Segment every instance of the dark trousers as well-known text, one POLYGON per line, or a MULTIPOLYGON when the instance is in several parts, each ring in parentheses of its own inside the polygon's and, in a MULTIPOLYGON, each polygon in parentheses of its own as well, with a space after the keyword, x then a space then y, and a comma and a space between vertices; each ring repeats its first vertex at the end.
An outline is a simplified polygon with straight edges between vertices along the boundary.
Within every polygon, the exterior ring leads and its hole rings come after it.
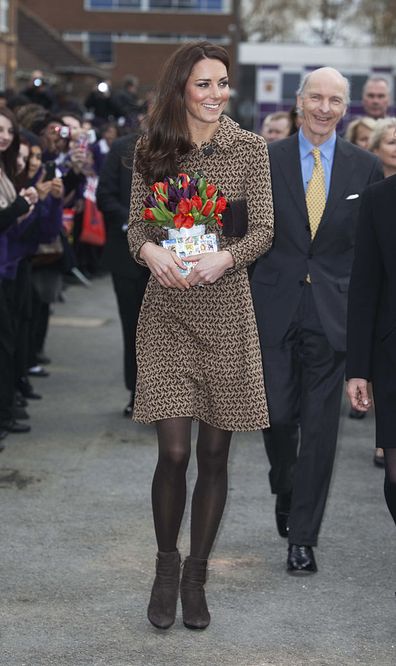
POLYGON ((14 395, 14 355, 15 347, 14 330, 11 313, 10 313, 3 284, 0 279, 0 425, 8 421, 12 418, 12 410, 14 395))
POLYGON ((13 321, 15 340, 15 365, 14 369, 15 377, 15 384, 19 379, 27 374, 28 364, 29 332, 31 323, 32 309, 32 297, 31 266, 28 259, 22 259, 19 263, 15 280, 5 280, 4 285, 10 313, 13 321))
POLYGON ((327 497, 335 454, 345 363, 345 353, 334 351, 328 342, 318 317, 310 284, 305 284, 300 303, 288 332, 279 346, 262 348, 265 381, 270 417, 271 427, 263 432, 265 444, 271 467, 269 476, 272 492, 276 494, 292 491, 292 501, 289 522, 289 543, 316 546, 327 497))
POLYGON ((124 351, 124 379, 126 388, 133 394, 135 391, 137 370, 136 359, 136 335, 137 323, 147 281, 147 277, 131 278, 112 273, 113 285, 117 300, 118 308, 122 327, 124 351))

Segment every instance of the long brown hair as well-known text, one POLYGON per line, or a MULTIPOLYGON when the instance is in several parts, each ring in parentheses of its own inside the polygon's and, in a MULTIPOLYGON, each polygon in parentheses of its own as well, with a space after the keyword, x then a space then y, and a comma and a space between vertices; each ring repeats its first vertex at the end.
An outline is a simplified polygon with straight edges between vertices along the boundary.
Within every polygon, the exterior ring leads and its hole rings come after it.
POLYGON ((19 130, 16 118, 14 114, 6 107, 0 108, 0 116, 4 117, 10 121, 12 125, 14 135, 11 143, 7 150, 0 154, 0 160, 8 178, 14 183, 17 173, 17 160, 19 149, 20 140, 19 135, 19 130))
POLYGON ((222 47, 206 41, 186 43, 176 50, 166 62, 157 87, 157 96, 148 120, 147 136, 143 141, 137 155, 136 168, 143 176, 148 185, 167 176, 177 175, 178 158, 191 150, 192 146, 188 128, 184 97, 185 87, 192 70, 196 63, 206 58, 220 60, 229 71, 229 57, 227 51, 222 47))

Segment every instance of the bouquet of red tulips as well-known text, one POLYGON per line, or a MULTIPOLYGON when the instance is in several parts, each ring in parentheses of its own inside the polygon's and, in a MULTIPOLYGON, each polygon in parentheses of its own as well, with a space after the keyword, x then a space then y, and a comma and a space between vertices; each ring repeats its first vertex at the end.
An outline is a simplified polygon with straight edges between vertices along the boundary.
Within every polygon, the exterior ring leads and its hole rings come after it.
POLYGON ((151 187, 152 191, 145 201, 142 211, 143 220, 155 226, 180 229, 185 228, 189 229, 195 225, 202 225, 213 228, 217 226, 222 227, 222 214, 228 202, 216 185, 208 183, 203 175, 195 174, 191 177, 185 173, 179 173, 176 179, 165 177, 163 181, 154 183, 151 187))

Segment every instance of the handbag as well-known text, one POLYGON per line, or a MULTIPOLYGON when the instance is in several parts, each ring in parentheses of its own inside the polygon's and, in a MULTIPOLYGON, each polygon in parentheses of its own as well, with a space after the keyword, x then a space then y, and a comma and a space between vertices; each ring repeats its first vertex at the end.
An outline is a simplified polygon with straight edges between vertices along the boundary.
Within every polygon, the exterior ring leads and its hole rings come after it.
POLYGON ((43 243, 39 245, 34 256, 32 258, 32 266, 44 266, 52 264, 56 262, 63 256, 64 250, 62 242, 60 235, 58 235, 55 240, 49 243, 43 243))
POLYGON ((103 246, 106 241, 106 235, 104 219, 102 214, 99 210, 96 203, 96 189, 98 181, 98 177, 87 177, 87 185, 84 194, 84 210, 82 220, 82 226, 80 235, 78 240, 92 245, 103 246))
POLYGON ((222 232, 225 237, 237 237, 241 238, 246 235, 248 224, 248 212, 246 199, 238 199, 229 202, 229 205, 222 214, 223 229, 222 232))

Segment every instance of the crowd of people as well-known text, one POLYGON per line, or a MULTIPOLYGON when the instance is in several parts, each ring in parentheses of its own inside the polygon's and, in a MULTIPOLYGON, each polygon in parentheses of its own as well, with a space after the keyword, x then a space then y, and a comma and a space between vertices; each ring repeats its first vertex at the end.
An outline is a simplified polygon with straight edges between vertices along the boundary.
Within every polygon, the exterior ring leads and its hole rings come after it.
POLYGON ((0 448, 8 433, 26 433, 30 431, 28 401, 42 398, 32 383, 33 378, 44 378, 50 375, 46 366, 51 362, 44 350, 52 304, 64 298, 64 290, 67 280, 77 279, 88 286, 90 278, 104 271, 103 252, 106 239, 105 223, 96 203, 96 190, 103 165, 112 144, 119 137, 137 131, 144 119, 147 103, 137 96, 137 78, 128 76, 122 88, 112 92, 110 80, 103 89, 98 85, 87 97, 84 104, 56 92, 46 82, 41 72, 36 70, 32 74, 30 85, 18 93, 8 91, 0 96, 0 299, 1 306, 0 337, 0 448))
MULTIPOLYGON (((5 369, 0 382, 0 437, 30 430, 25 421, 27 401, 39 398, 31 383, 31 376, 46 376, 45 342, 51 303, 62 297, 63 275, 74 267, 87 277, 101 265, 111 273, 123 330, 125 384, 130 396, 123 414, 145 423, 155 422, 158 440, 158 460, 152 484, 152 505, 158 550, 155 576, 147 614, 152 625, 165 630, 174 623, 179 591, 185 627, 204 630, 211 621, 204 590, 208 560, 227 499, 227 461, 233 431, 261 430, 270 464, 270 486, 275 498, 275 518, 279 535, 288 541, 286 569, 291 575, 314 574, 318 569, 314 553, 326 505, 336 447, 342 393, 346 371, 352 418, 363 418, 372 403, 368 385, 373 380, 377 426, 375 464, 385 466, 385 499, 396 523, 396 449, 393 437, 395 382, 394 334, 396 329, 393 269, 396 239, 392 226, 396 157, 396 119, 388 116, 391 95, 386 79, 370 77, 363 88, 364 116, 355 118, 339 131, 349 105, 349 82, 330 66, 311 71, 300 83, 295 109, 272 113, 264 120, 261 135, 243 130, 225 112, 230 97, 228 52, 208 42, 184 43, 166 63, 148 113, 142 114, 139 125, 120 123, 113 119, 142 113, 133 76, 116 95, 109 80, 89 95, 85 104, 95 115, 95 123, 71 108, 53 111, 50 92, 33 81, 28 102, 0 107, 0 366, 5 369), (189 256, 195 267, 187 274, 181 258, 161 245, 167 231, 141 217, 143 201, 154 201, 152 191, 176 173, 203 175, 220 190, 229 203, 217 235, 219 251, 189 256), (191 420, 199 421, 197 448, 198 475, 192 496, 190 551, 182 567, 177 542, 186 502, 186 474, 191 452, 191 420), (97 205, 103 213, 107 238, 103 253, 85 239, 87 211, 97 215, 97 205), (348 287, 352 272, 352 283, 347 346, 348 287)), ((167 203, 167 184, 160 201, 167 203)))

